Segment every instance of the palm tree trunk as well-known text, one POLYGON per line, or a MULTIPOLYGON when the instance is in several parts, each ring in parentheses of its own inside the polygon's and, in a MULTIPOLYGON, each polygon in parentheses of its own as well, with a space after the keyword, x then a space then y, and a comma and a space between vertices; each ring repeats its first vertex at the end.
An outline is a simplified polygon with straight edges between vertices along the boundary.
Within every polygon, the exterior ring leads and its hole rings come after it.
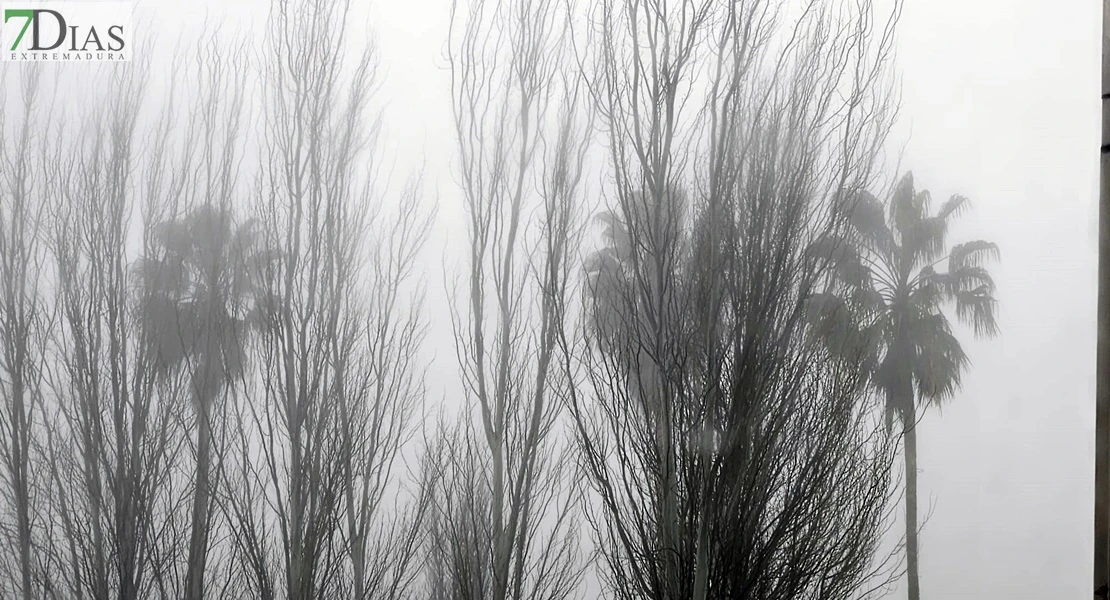
POLYGON ((911 402, 910 408, 903 413, 905 461, 906 491, 905 508, 906 545, 908 592, 909 600, 920 600, 918 560, 917 494, 917 459, 916 436, 916 421, 911 402))
POLYGON ((207 551, 209 482, 211 447, 211 426, 207 402, 201 402, 198 430, 197 457, 195 484, 192 512, 192 520, 187 569, 185 595, 185 600, 201 600, 204 596, 204 575, 207 551))

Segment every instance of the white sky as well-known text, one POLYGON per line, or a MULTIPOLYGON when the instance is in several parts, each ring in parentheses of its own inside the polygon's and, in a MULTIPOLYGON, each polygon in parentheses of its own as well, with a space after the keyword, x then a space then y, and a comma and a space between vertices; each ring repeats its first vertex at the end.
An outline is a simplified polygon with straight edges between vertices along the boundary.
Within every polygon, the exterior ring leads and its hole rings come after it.
MULTIPOLYGON (((1090 597, 1091 578, 1095 287, 1095 203, 1097 195, 1099 3, 1092 0, 906 0, 897 49, 897 64, 902 77, 903 111, 890 151, 905 147, 902 163, 938 199, 958 192, 972 198, 973 208, 953 234, 953 241, 983 238, 999 243, 1003 262, 995 270, 1001 307, 1001 338, 966 344, 974 365, 956 399, 942 411, 927 414, 919 434, 921 506, 935 506, 921 538, 923 595, 932 598, 1000 598, 1040 600, 1090 597)), ((440 211, 427 267, 436 362, 432 375, 454 378, 455 365, 446 312, 442 309, 444 269, 459 263, 443 251, 448 238, 463 239, 461 199, 452 179, 453 152, 448 79, 443 60, 449 0, 375 0, 368 21, 376 32, 385 74, 386 136, 396 153, 399 173, 422 159, 426 166, 428 197, 438 197, 440 211)), ((179 3, 147 1, 139 14, 153 19, 162 38, 173 39, 203 21, 206 8, 209 23, 234 19, 261 35, 266 2, 228 0, 179 3)), ((451 387, 432 384, 438 395, 451 387)))

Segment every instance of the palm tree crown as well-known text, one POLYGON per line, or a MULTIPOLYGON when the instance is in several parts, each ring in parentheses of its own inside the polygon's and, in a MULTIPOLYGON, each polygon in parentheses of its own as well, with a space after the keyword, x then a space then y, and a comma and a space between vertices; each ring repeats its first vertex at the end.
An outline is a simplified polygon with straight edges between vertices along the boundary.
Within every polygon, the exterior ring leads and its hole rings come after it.
POLYGON ((143 344, 153 355, 156 370, 163 375, 183 366, 189 369, 195 400, 209 403, 226 383, 242 372, 244 365, 244 343, 251 328, 261 325, 263 298, 260 287, 260 269, 269 257, 256 247, 253 221, 235 225, 230 210, 204 205, 180 219, 167 221, 156 227, 154 237, 157 252, 140 260, 136 266, 140 287, 140 318, 144 326, 143 344))
POLYGON ((943 309, 953 305, 957 319, 971 327, 978 338, 997 335, 995 285, 984 264, 999 257, 996 244, 979 240, 948 246, 949 225, 969 204, 965 197, 955 194, 932 213, 929 191, 915 191, 912 173, 907 173, 899 182, 886 206, 866 191, 855 196, 846 210, 846 225, 840 233, 823 236, 811 249, 814 255, 829 259, 830 274, 828 291, 814 295, 810 304, 814 330, 836 355, 862 361, 870 382, 885 395, 888 426, 894 415, 904 418, 914 413, 915 399, 935 405, 950 398, 958 387, 969 361, 943 309))

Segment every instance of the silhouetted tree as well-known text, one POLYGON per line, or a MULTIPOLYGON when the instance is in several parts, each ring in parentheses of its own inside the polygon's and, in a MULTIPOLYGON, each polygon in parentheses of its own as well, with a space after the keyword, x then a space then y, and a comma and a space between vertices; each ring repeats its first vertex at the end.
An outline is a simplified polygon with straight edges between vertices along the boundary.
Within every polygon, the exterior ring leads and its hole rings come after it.
POLYGON ((0 519, 0 531, 4 534, 0 547, 13 552, 0 554, 0 560, 13 559, 15 565, 6 564, 18 577, 12 588, 7 581, 0 581, 0 594, 29 600, 36 596, 34 571, 37 567, 33 547, 33 508, 31 504, 37 460, 32 460, 32 442, 42 405, 45 335, 48 329, 48 306, 38 282, 45 272, 44 207, 44 169, 35 159, 42 157, 45 144, 32 137, 41 117, 39 107, 42 70, 38 65, 21 71, 19 81, 19 109, 16 113, 17 128, 10 132, 4 130, 5 118, 4 100, 0 100, 0 134, 5 138, 0 144, 0 466, 0 481, 4 484, 0 499, 4 518, 0 519), (15 524, 7 522, 8 514, 14 518, 15 524))
POLYGON ((430 550, 430 594, 454 598, 559 600, 571 596, 581 579, 573 505, 572 465, 558 435, 561 407, 558 394, 569 382, 556 367, 557 335, 565 320, 570 255, 574 237, 586 138, 578 114, 577 85, 564 74, 566 19, 563 3, 542 1, 475 0, 452 3, 452 29, 448 43, 460 184, 467 215, 467 252, 459 314, 452 314, 465 403, 457 428, 444 429, 445 443, 429 454, 428 466, 437 483, 430 550))
MULTIPOLYGON (((198 600, 206 596, 205 580, 214 525, 212 511, 218 490, 218 452, 214 445, 215 432, 223 428, 222 407, 233 384, 244 376, 250 334, 263 324, 267 301, 261 287, 261 273, 272 259, 272 252, 259 246, 256 222, 238 220, 234 208, 239 196, 245 74, 235 52, 229 59, 210 52, 201 44, 187 78, 194 89, 190 129, 184 133, 179 154, 159 156, 164 184, 147 192, 158 199, 148 200, 144 250, 135 266, 139 295, 140 345, 151 357, 154 376, 164 381, 181 378, 194 416, 195 459, 183 596, 189 600, 198 600)), ((208 44, 219 45, 219 39, 212 38, 208 44)))
POLYGON ((919 599, 917 508, 917 454, 916 427, 919 402, 935 406, 954 396, 969 361, 942 308, 953 306, 957 319, 971 326, 975 335, 989 337, 997 335, 995 285, 985 263, 999 258, 996 244, 980 240, 948 246, 949 224, 969 206, 967 198, 955 194, 933 213, 929 191, 915 189, 912 174, 908 172, 898 183, 888 203, 883 204, 865 190, 844 204, 849 227, 818 240, 810 251, 831 261, 832 286, 828 292, 815 294, 810 303, 815 330, 837 355, 864 353, 865 375, 884 396, 887 427, 896 416, 904 429, 906 499, 906 551, 910 600, 919 599))
POLYGON ((66 136, 59 135, 42 179, 47 189, 48 227, 54 270, 38 284, 56 298, 58 319, 51 323, 50 393, 44 407, 44 427, 37 444, 45 481, 38 501, 44 528, 41 543, 44 596, 54 598, 136 599, 158 595, 180 597, 177 556, 187 543, 176 526, 180 492, 175 475, 184 436, 180 426, 185 401, 177 377, 158 377, 161 362, 153 348, 143 342, 147 323, 141 314, 147 292, 133 267, 136 232, 145 248, 150 228, 131 229, 132 217, 138 211, 153 215, 173 193, 174 184, 161 178, 161 158, 170 140, 163 122, 144 132, 140 116, 147 79, 146 63, 138 61, 125 67, 106 67, 97 74, 112 92, 91 98, 80 129, 64 121, 66 136), (144 155, 134 151, 140 132, 151 133, 144 155))
POLYGON ((409 597, 418 570, 414 559, 423 542, 423 517, 429 506, 428 486, 418 480, 410 502, 397 468, 425 394, 418 349, 425 331, 422 286, 414 275, 417 258, 430 226, 430 211, 423 210, 418 178, 398 192, 380 178, 379 115, 373 112, 378 81, 376 52, 362 29, 350 38, 351 4, 326 0, 275 0, 271 6, 265 43, 267 57, 259 66, 263 94, 260 162, 253 204, 263 245, 275 253, 262 272, 259 284, 266 300, 265 325, 253 346, 257 368, 249 371, 229 423, 233 430, 227 466, 228 483, 220 499, 231 551, 222 583, 226 595, 297 600, 344 597, 360 600, 409 597))
POLYGON ((581 370, 586 384, 567 388, 583 472, 595 493, 585 512, 595 532, 610 591, 620 598, 854 598, 889 580, 886 560, 875 566, 879 539, 887 525, 894 443, 866 408, 860 369, 820 360, 822 348, 808 340, 805 302, 825 267, 806 253, 811 241, 840 225, 829 206, 847 190, 868 180, 893 113, 885 77, 899 5, 884 26, 877 26, 870 3, 857 4, 848 17, 822 2, 808 2, 800 17, 783 30, 772 3, 606 1, 597 5, 583 69, 607 138, 614 185, 610 209, 602 214, 607 245, 586 260, 588 325, 582 338, 563 337, 564 366, 570 378, 581 370))
POLYGON ((141 317, 145 323, 143 341, 156 357, 156 369, 166 374, 182 368, 187 372, 192 403, 196 416, 196 466, 186 588, 186 598, 203 598, 203 578, 211 526, 209 513, 212 502, 212 459, 213 405, 222 397, 229 384, 242 375, 246 358, 246 340, 251 329, 260 323, 250 301, 254 293, 257 269, 264 254, 257 250, 251 222, 236 224, 230 208, 202 205, 181 219, 164 222, 156 230, 155 238, 161 249, 156 256, 144 258, 138 266, 146 295, 141 307, 141 317))

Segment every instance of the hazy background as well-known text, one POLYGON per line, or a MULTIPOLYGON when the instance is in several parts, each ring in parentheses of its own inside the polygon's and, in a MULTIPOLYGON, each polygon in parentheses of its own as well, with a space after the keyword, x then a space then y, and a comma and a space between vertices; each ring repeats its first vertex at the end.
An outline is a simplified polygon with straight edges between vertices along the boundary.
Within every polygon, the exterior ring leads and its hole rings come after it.
MULTIPOLYGON (((938 200, 958 192, 972 199, 972 212, 959 220, 950 241, 984 238, 999 243, 1003 262, 992 268, 999 289, 1001 337, 985 343, 961 336, 973 365, 955 399, 942 410, 927 412, 919 434, 920 498, 923 513, 933 508, 921 539, 921 586, 926 598, 1090 598, 1091 575, 1094 384, 1099 31, 1099 3, 1089 0, 907 0, 898 33, 897 62, 902 84, 902 115, 888 150, 938 200)), ((428 202, 439 202, 439 217, 427 254, 433 401, 457 402, 456 365, 443 289, 458 262, 451 243, 463 240, 462 199, 452 177, 455 163, 448 76, 442 57, 449 17, 449 0, 356 0, 354 32, 362 21, 372 28, 381 56, 386 147, 398 180, 423 163, 428 202)), ((194 3, 144 3, 135 15, 153 25, 151 33, 171 42, 219 22, 227 31, 262 36, 266 1, 207 1, 194 3)))

